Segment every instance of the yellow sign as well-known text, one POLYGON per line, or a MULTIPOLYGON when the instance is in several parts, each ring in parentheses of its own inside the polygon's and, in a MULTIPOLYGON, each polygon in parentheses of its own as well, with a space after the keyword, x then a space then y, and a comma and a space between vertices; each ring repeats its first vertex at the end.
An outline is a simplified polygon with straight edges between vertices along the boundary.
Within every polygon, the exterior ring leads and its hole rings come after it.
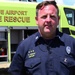
POLYGON ((32 26, 36 25, 35 20, 36 13, 35 15, 36 12, 35 10, 36 4, 37 3, 29 3, 23 2, 25 3, 19 2, 0 2, 0 26, 32 26))

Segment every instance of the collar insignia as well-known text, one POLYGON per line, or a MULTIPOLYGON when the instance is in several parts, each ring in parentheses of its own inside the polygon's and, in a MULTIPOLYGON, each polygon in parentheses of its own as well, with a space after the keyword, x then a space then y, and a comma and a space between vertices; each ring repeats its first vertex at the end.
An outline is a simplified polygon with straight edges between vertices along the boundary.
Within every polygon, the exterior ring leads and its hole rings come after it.
POLYGON ((38 39, 38 37, 37 35, 35 39, 38 39))

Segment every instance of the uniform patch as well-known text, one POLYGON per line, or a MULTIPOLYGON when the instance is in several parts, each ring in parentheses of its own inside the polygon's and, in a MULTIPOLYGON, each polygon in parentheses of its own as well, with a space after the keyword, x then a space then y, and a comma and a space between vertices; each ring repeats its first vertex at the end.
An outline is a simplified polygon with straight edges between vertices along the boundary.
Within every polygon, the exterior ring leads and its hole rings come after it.
POLYGON ((66 51, 69 55, 71 52, 71 47, 69 46, 66 47, 66 51))

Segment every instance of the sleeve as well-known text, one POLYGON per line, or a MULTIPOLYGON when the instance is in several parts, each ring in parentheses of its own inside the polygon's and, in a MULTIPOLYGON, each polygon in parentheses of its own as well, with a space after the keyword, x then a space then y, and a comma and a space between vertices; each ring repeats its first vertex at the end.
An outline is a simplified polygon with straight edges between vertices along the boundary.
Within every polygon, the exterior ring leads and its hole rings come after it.
POLYGON ((75 60, 75 40, 74 38, 73 45, 73 49, 72 53, 75 60))
POLYGON ((24 47, 21 45, 19 45, 15 54, 11 63, 8 71, 11 75, 26 75, 22 73, 25 71, 24 70, 24 47))
POLYGON ((73 65, 71 69, 70 67, 71 71, 71 75, 75 75, 75 39, 74 38, 73 43, 72 45, 73 49, 72 53, 71 53, 74 60, 74 62, 71 64, 73 65))

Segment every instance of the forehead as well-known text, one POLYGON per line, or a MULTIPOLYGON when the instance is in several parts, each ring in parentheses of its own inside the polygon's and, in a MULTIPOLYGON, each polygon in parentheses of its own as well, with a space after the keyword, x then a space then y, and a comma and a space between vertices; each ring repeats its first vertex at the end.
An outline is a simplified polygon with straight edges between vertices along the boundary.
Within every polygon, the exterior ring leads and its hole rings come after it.
POLYGON ((57 10, 55 6, 51 5, 46 5, 48 6, 43 6, 39 11, 39 13, 57 13, 57 10))

